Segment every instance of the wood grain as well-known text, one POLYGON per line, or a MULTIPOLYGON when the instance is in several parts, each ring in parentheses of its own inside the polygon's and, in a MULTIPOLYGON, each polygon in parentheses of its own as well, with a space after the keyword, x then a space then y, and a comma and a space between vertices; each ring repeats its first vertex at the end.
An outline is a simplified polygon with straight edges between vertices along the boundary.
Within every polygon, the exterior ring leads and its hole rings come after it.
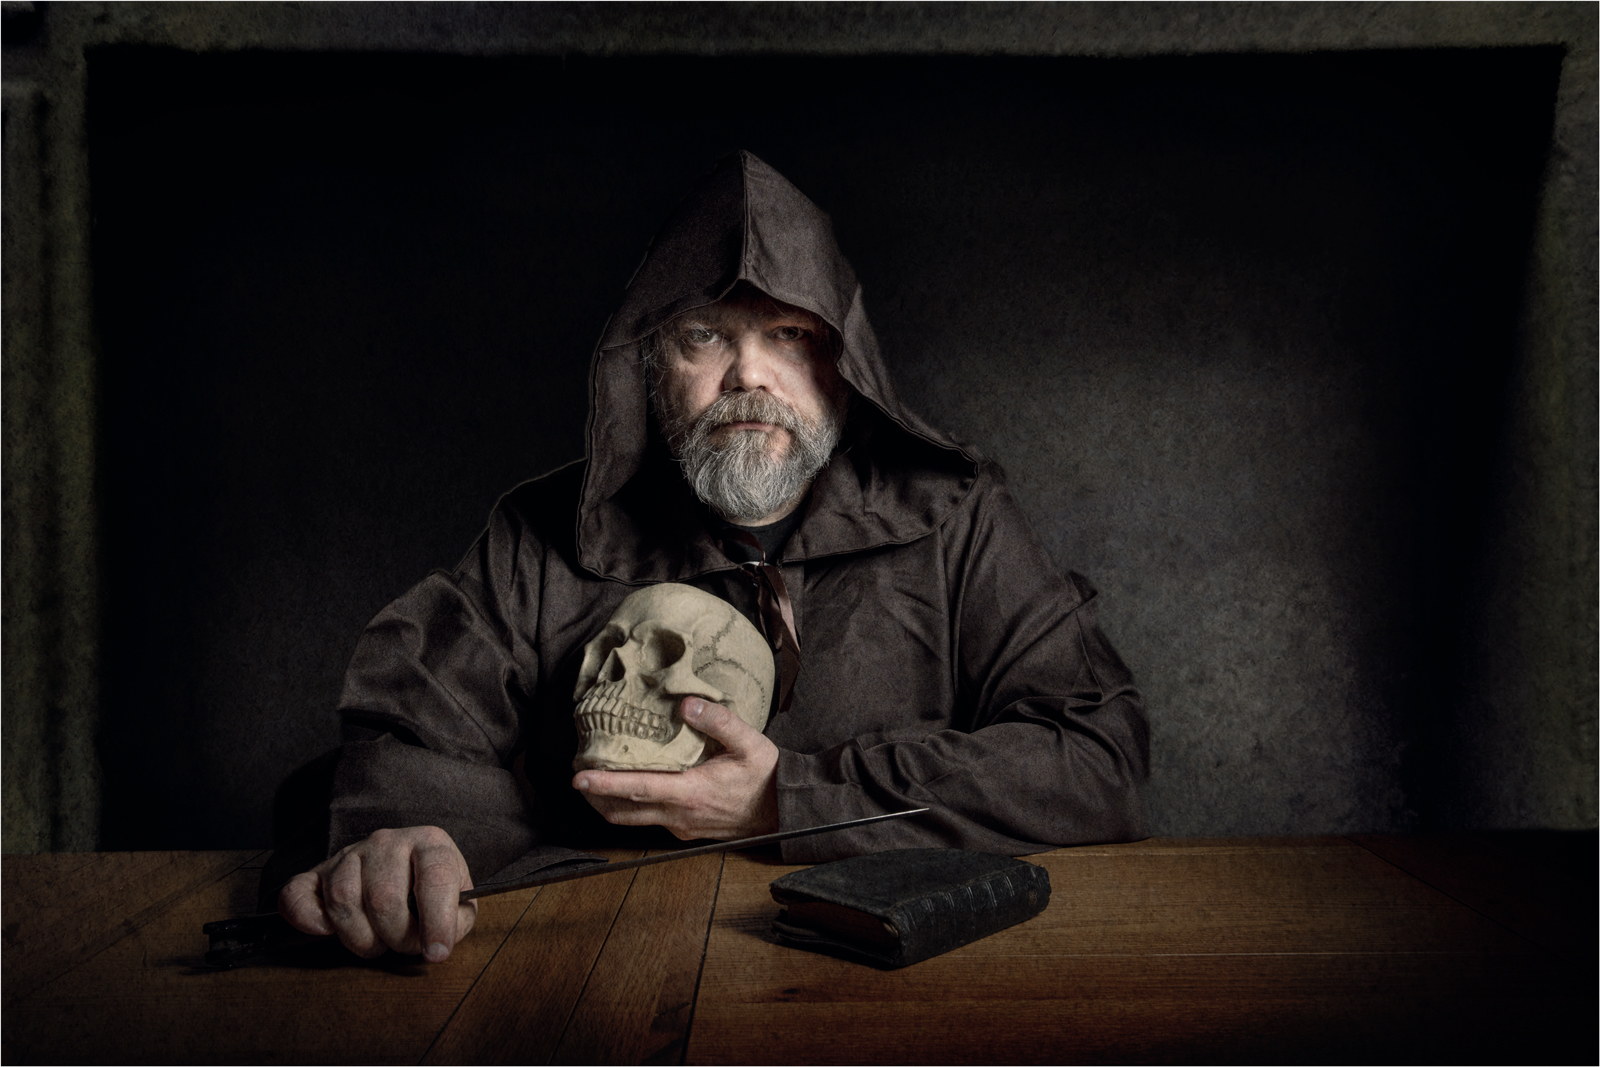
POLYGON ((680 1063, 688 1030, 724 855, 710 855, 640 870, 553 1058, 556 1063, 680 1063))
POLYGON ((1596 881, 1597 841, 1595 832, 1532 831, 1459 835, 1349 835, 1351 840, 1421 880, 1569 962, 1581 964, 1592 979, 1600 910, 1596 881))
POLYGON ((71 853, 5 856, 0 862, 0 927, 3 931, 4 1001, 8 1007, 140 928, 183 897, 268 853, 253 850, 220 852, 71 853))
POLYGON ((910 968, 887 972, 779 946, 766 932, 776 911, 766 884, 790 868, 731 854, 725 865, 686 1062, 908 1062, 1187 1061, 1488 1054, 1556 1050, 1580 1039, 1571 1018, 1593 1020, 1593 1004, 1554 980, 1537 950, 1506 930, 1346 840, 1324 838, 1274 841, 1150 842, 1063 850, 1032 858, 1052 873, 1052 905, 1032 921, 910 968))
MULTIPOLYGON (((201 966, 203 922, 252 910, 258 871, 248 853, 38 857, 5 864, 7 1010, 3 1044, 7 1062, 549 1062, 903 1062, 1175 1062, 1319 1060, 1593 1061, 1597 1050, 1592 955, 1578 968, 1543 948, 1537 933, 1563 918, 1535 917, 1527 937, 1508 919, 1550 883, 1542 852, 1495 857, 1488 845, 1364 842, 1330 838, 1142 842, 1061 850, 1033 858, 1052 873, 1053 902, 1042 916, 969 946, 900 971, 883 972, 773 944, 768 881, 789 870, 769 854, 708 857, 483 899, 477 929, 443 965, 403 957, 367 964, 328 944, 279 962, 218 973, 201 966), (116 895, 144 903, 137 913, 94 910, 116 895), (18 975, 35 984, 16 994, 18 975)), ((1594 892, 1577 865, 1573 892, 1594 892)))
POLYGON ((253 911, 259 871, 246 868, 189 894, 128 936, 15 1005, 7 1014, 3 1040, 6 1062, 115 1062, 138 1063, 242 1062, 415 1062, 421 1058, 530 902, 534 890, 483 899, 476 928, 443 964, 429 965, 414 957, 391 957, 375 963, 362 962, 331 941, 277 962, 250 963, 227 972, 204 967, 204 922, 253 911))
MULTIPOLYGON (((536 896, 426 1055, 425 1063, 549 1063, 636 878, 642 872, 623 871, 529 890, 536 896)), ((638 850, 598 850, 610 860, 631 859, 645 854, 638 850)))

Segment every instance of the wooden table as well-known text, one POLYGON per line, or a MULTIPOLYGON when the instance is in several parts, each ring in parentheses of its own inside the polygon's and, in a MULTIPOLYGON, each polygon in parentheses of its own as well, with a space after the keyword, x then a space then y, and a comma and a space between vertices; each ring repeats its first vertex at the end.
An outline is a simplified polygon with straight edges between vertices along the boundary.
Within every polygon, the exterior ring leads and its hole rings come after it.
POLYGON ((371 964, 320 946, 289 961, 213 972, 202 965, 202 922, 252 910, 262 855, 246 852, 75 854, 5 857, 3 867, 5 1062, 781 1062, 1356 1061, 1596 1062, 1596 837, 1592 834, 1464 838, 1341 837, 1168 840, 1059 850, 1033 858, 1050 870, 1054 895, 1047 912, 1025 924, 903 971, 885 972, 772 944, 767 882, 790 869, 763 855, 712 856, 484 899, 477 929, 444 965, 397 957, 371 964))

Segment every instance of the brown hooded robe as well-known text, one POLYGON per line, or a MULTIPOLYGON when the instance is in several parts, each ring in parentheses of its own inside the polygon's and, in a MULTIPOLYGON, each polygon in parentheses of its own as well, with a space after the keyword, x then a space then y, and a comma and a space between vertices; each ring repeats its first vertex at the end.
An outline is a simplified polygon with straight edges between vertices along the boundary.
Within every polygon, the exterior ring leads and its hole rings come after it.
POLYGON ((583 650, 624 597, 643 584, 680 581, 711 591, 756 620, 754 587, 708 536, 706 514, 669 458, 650 419, 639 342, 675 315, 716 301, 740 281, 825 318, 844 338, 838 368, 857 394, 841 449, 815 483, 781 559, 803 657, 790 708, 770 720, 765 733, 780 747, 776 786, 782 829, 922 806, 934 809, 926 817, 786 842, 784 860, 801 863, 900 846, 957 846, 1015 855, 1059 845, 1138 838, 1144 827, 1139 789, 1147 767, 1147 732, 1140 695, 1094 621, 1093 591, 1080 576, 1059 574, 1010 497, 998 465, 919 420, 896 400, 852 270, 837 248, 828 217, 774 170, 746 152, 725 159, 660 231, 593 356, 587 459, 526 483, 501 499, 477 543, 453 572, 437 571, 379 613, 360 638, 340 700, 347 740, 334 757, 325 855, 381 827, 433 824, 450 831, 479 881, 531 849, 604 843, 614 832, 571 787, 573 689, 583 650))

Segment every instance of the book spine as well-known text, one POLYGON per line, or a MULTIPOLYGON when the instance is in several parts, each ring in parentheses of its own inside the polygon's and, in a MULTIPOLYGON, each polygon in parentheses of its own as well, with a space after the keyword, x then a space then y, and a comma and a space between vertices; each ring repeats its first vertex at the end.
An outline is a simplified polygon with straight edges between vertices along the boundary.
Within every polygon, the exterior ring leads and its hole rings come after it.
POLYGON ((1023 921, 1043 911, 1051 895, 1047 870, 1025 863, 947 890, 942 890, 899 905, 891 911, 891 921, 900 935, 900 966, 956 948, 1023 921))

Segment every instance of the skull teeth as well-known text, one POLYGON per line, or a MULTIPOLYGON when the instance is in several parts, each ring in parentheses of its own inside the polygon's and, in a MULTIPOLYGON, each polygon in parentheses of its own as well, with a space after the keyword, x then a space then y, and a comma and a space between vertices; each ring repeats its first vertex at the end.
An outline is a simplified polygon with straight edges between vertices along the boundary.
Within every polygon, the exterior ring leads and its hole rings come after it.
POLYGON ((677 732, 677 725, 670 715, 660 715, 626 701, 621 697, 625 682, 618 681, 597 686, 583 698, 574 713, 577 728, 584 745, 596 733, 628 736, 661 744, 669 742, 677 732))

